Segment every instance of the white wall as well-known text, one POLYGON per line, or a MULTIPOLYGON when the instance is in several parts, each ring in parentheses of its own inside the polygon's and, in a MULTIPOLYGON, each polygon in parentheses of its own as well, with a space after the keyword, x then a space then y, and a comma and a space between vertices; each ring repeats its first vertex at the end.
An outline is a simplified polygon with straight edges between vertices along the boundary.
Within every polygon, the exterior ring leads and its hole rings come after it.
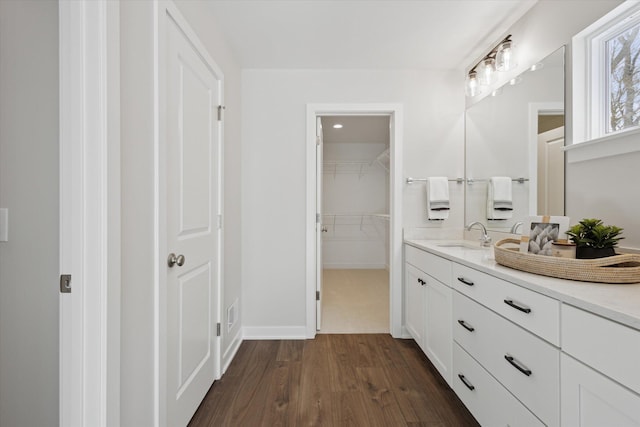
MULTIPOLYGON (((567 164, 566 203, 567 210, 566 214, 571 217, 572 223, 576 223, 583 218, 600 218, 607 224, 612 224, 624 228, 623 235, 625 239, 620 242, 620 247, 626 247, 640 250, 640 190, 636 187, 640 180, 640 151, 632 153, 567 164)), ((637 144, 637 134, 634 138, 637 144)))
POLYGON ((9 242, 0 242, 0 427, 58 426, 58 255, 59 230, 58 111, 58 4, 54 1, 6 1, 0 1, 0 207, 9 209, 9 242))
POLYGON ((368 215, 356 215, 367 213, 389 213, 388 182, 389 172, 375 161, 376 157, 388 148, 388 144, 378 143, 324 143, 323 200, 322 210, 324 214, 323 223, 327 230, 323 235, 322 258, 324 268, 385 268, 388 264, 387 254, 389 221, 368 215), (350 162, 366 162, 363 164, 343 163, 350 162))
MULTIPOLYGON (((277 328, 282 334, 303 332, 306 323, 305 308, 306 146, 306 104, 311 103, 402 103, 404 110, 404 171, 406 176, 422 177, 444 175, 452 178, 463 175, 463 123, 464 101, 461 72, 424 70, 244 70, 242 94, 243 105, 242 236, 243 294, 243 324, 257 333, 262 329, 277 328)), ((431 224, 426 220, 424 184, 404 187, 404 225, 415 227, 461 227, 463 223, 463 189, 452 186, 452 210, 450 219, 444 223, 431 224)))
MULTIPOLYGON (((153 301, 154 289, 153 192, 153 2, 121 2, 121 80, 122 146, 121 150, 122 190, 122 303, 121 426, 144 426, 153 424, 153 326, 154 312, 153 301)), ((225 80, 224 95, 226 107, 224 123, 224 230, 223 325, 226 325, 226 308, 240 297, 240 170, 240 73, 236 62, 216 28, 211 25, 213 21, 205 1, 179 1, 178 7, 205 45, 209 52, 223 72, 225 80)), ((229 332, 223 327, 222 351, 226 358, 230 358, 240 330, 238 322, 229 332)))

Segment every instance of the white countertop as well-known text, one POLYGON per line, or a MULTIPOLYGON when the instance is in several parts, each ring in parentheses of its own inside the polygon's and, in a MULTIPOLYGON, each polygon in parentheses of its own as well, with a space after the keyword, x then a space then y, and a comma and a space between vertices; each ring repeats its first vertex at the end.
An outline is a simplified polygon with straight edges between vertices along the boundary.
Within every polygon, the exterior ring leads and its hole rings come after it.
MULTIPOLYGON (((556 299, 571 305, 591 312, 630 327, 640 330, 640 284, 606 284, 575 281, 560 279, 524 272, 497 264, 493 256, 493 248, 479 249, 470 249, 462 247, 447 247, 437 246, 447 242, 439 240, 408 240, 404 242, 415 247, 486 273, 556 299)), ((470 241, 471 245, 480 243, 470 241)))

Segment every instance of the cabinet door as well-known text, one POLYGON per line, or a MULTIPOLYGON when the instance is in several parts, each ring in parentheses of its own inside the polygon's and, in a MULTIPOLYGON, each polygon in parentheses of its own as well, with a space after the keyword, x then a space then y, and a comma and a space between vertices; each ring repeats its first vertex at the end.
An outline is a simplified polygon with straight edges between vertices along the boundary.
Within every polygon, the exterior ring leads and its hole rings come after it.
POLYGON ((426 275, 416 268, 409 264, 405 264, 405 322, 407 330, 417 343, 424 350, 425 314, 424 296, 426 281, 424 278, 426 275))
POLYGON ((451 385, 452 345, 452 289, 436 280, 428 276, 425 288, 426 294, 426 328, 424 336, 424 351, 428 357, 449 385, 451 385))
POLYGON ((640 427, 640 396, 634 393, 605 376, 570 357, 562 353, 561 360, 562 373, 561 382, 562 397, 561 402, 561 425, 568 427, 600 427, 605 426, 628 427, 640 427))

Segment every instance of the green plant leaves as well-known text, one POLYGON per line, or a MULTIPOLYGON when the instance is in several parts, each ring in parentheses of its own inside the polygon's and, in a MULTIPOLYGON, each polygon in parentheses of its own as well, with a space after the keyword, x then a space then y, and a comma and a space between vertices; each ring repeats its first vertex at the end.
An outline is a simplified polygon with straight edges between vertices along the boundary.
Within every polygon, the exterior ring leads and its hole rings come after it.
POLYGON ((578 224, 571 226, 567 233, 572 241, 579 247, 587 247, 600 248, 615 247, 621 239, 625 238, 620 236, 623 229, 616 226, 607 226, 603 224, 602 220, 596 219, 583 219, 578 224))

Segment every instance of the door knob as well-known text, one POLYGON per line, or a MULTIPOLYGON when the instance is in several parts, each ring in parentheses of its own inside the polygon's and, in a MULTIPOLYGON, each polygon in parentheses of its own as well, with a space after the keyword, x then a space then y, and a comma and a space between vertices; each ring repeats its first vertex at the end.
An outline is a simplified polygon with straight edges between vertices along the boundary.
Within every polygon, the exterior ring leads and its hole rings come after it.
POLYGON ((167 262, 169 267, 173 267, 174 265, 183 266, 185 262, 185 256, 181 254, 176 256, 174 253, 170 253, 168 257, 167 262))

